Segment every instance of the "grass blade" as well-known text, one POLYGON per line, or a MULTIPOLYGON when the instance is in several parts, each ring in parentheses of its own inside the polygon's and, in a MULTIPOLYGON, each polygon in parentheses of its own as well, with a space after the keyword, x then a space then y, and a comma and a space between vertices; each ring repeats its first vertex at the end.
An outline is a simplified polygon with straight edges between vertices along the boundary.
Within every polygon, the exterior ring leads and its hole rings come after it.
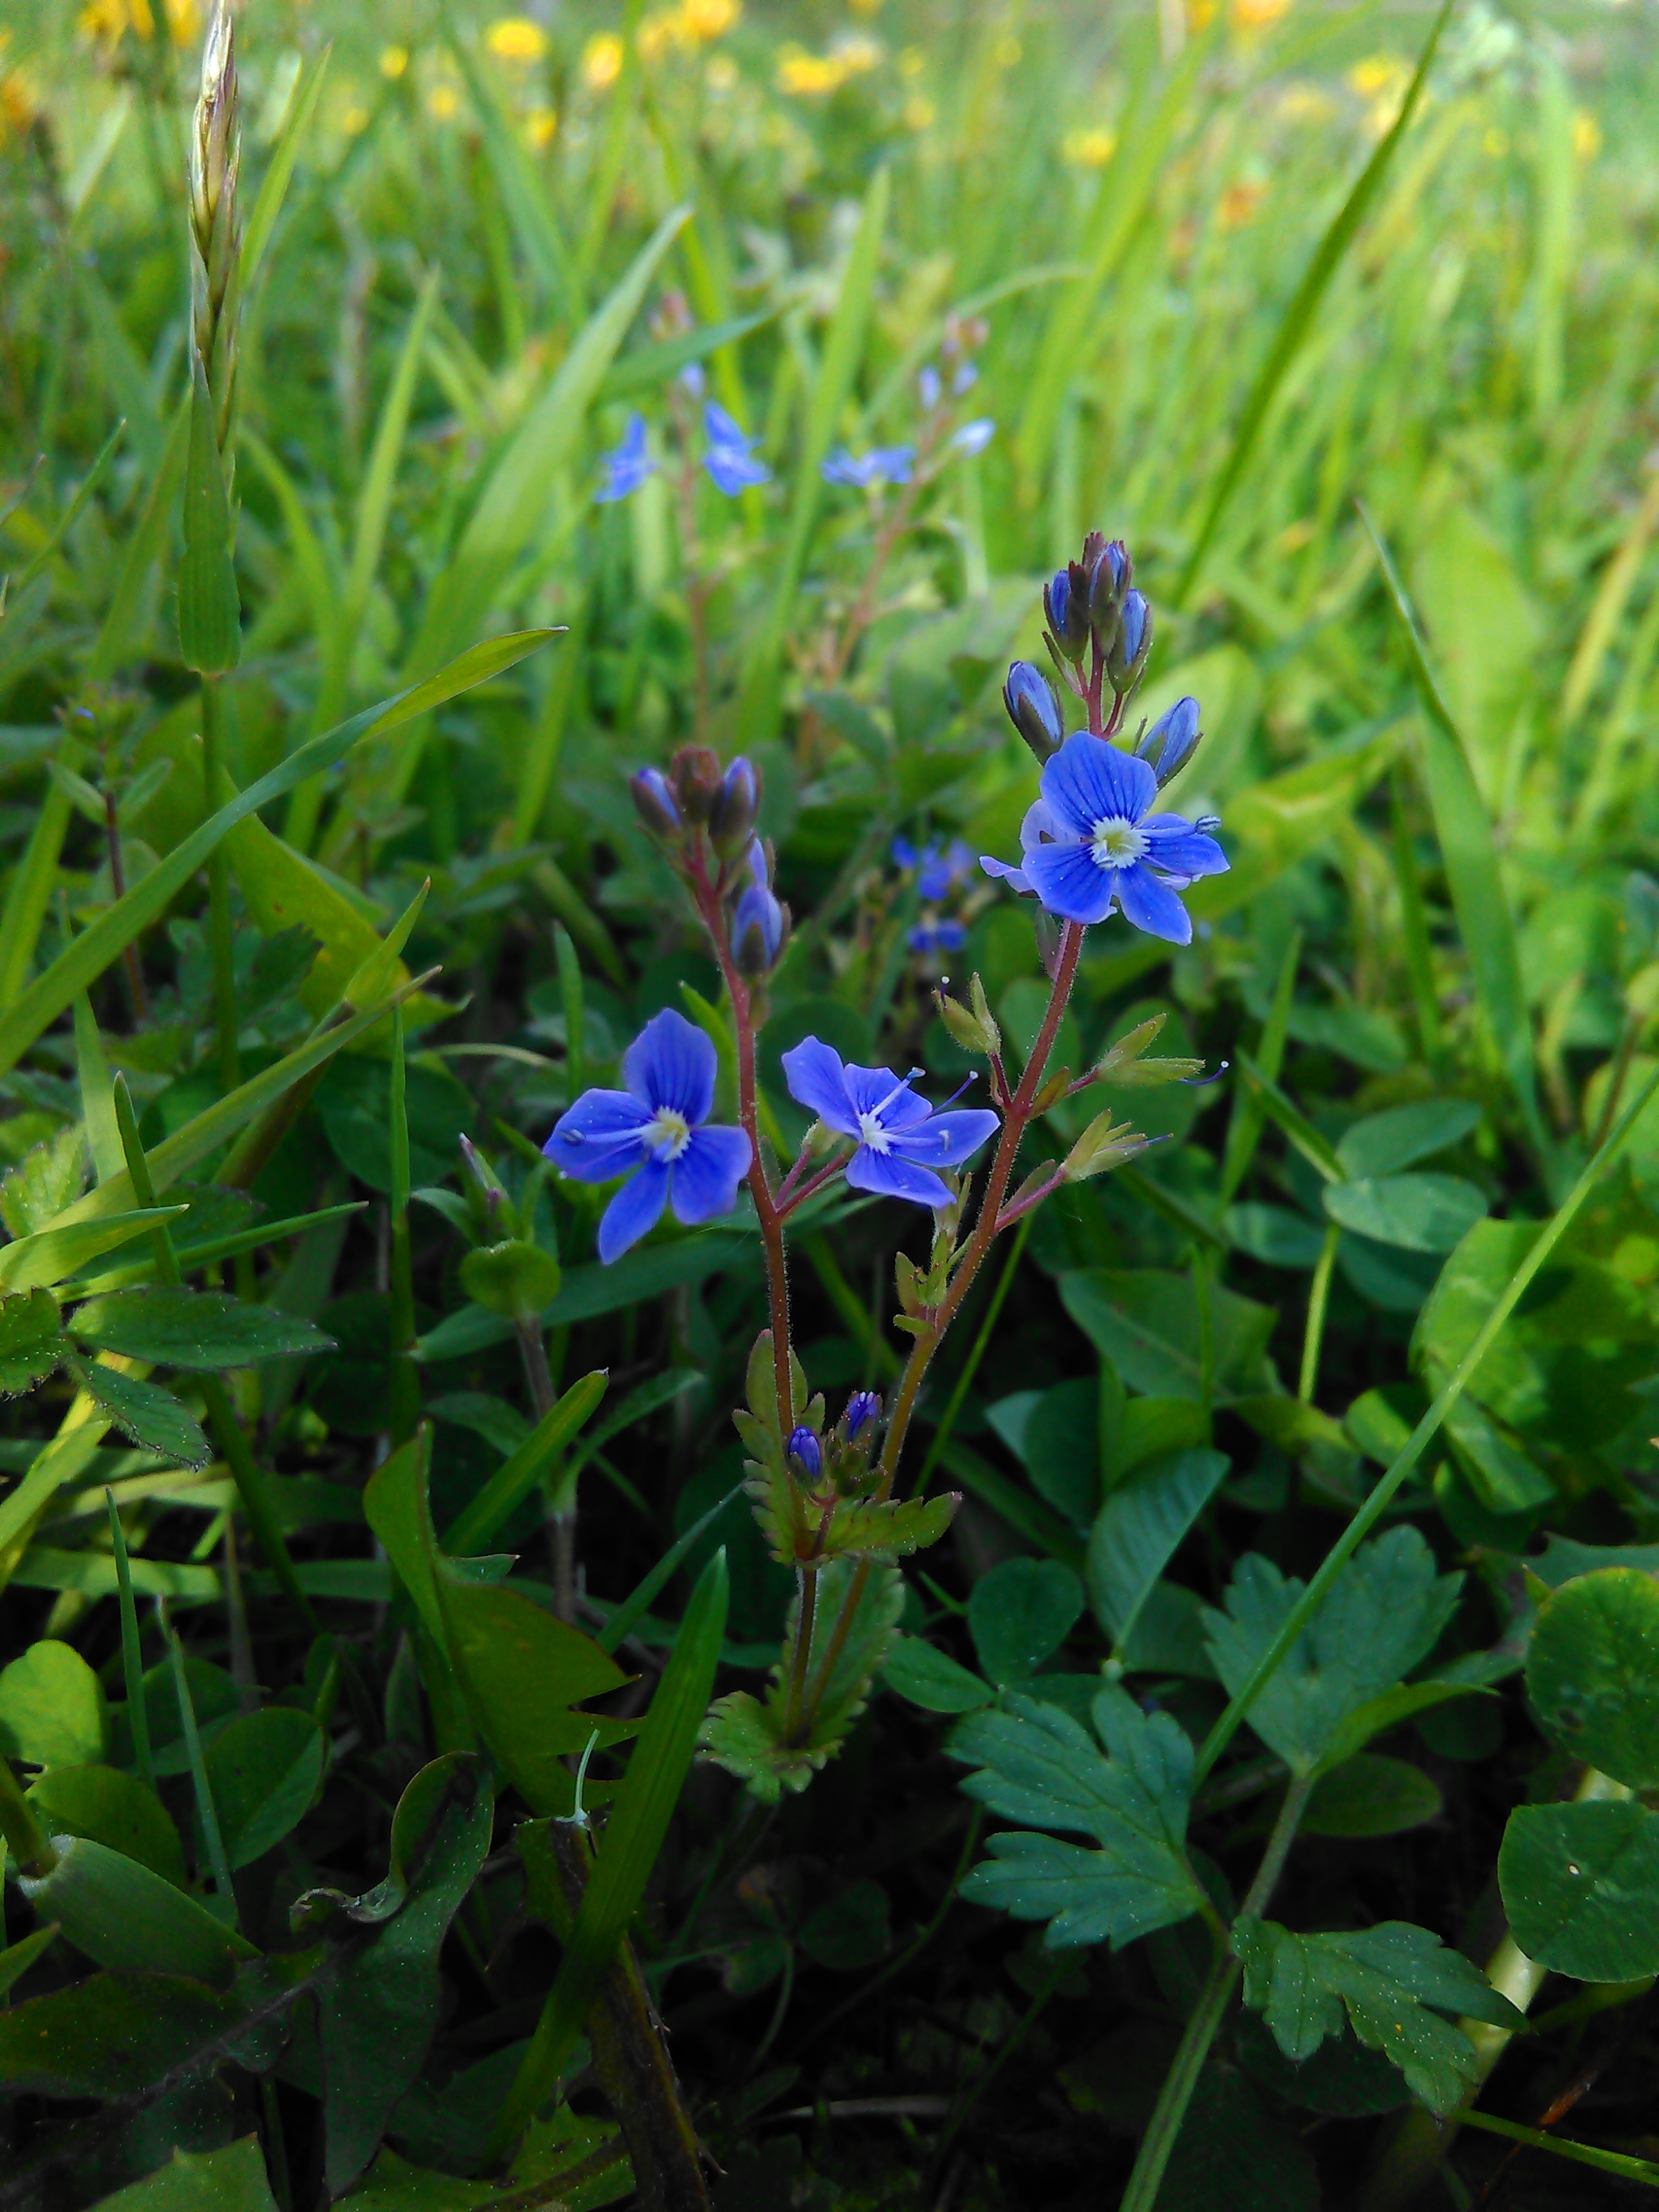
POLYGON ((154 1792, 155 1783, 144 1692, 142 1650, 126 1542, 112 1491, 106 1485, 105 1492, 118 1583, 124 1677, 135 1764, 141 1781, 154 1792))
POLYGON ((112 432, 55 526, 21 574, 14 580, 11 588, 20 593, 43 571, 83 510, 91 495, 106 476, 126 428, 124 417, 112 432))
POLYGON ((310 70, 295 80, 271 159, 246 225, 241 251, 241 283, 245 295, 250 291, 268 247, 289 185, 303 137, 315 112, 332 51, 329 46, 318 56, 310 70))
POLYGON ((469 1556, 492 1536, 532 1489, 602 1400, 609 1379, 605 1370, 590 1372, 570 1387, 447 1530, 442 1539, 442 1549, 452 1557, 469 1556))
POLYGON ((744 1491, 742 1480, 683 1534, 629 1594, 595 1637, 602 1650, 613 1654, 702 1536, 744 1491))

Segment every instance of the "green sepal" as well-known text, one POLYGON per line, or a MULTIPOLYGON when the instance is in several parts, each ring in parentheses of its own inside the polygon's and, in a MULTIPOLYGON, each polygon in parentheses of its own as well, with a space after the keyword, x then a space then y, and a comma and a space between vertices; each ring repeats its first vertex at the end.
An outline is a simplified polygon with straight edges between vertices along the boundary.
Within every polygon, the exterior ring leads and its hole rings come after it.
MULTIPOLYGON (((189 442, 183 506, 184 551, 179 576, 178 613, 181 656, 186 665, 203 674, 223 673, 238 666, 241 647, 240 611, 234 565, 234 526, 225 480, 224 465, 215 433, 214 406, 199 351, 191 346, 192 384, 189 442)), ((218 793, 206 794, 209 811, 218 803, 218 793)))

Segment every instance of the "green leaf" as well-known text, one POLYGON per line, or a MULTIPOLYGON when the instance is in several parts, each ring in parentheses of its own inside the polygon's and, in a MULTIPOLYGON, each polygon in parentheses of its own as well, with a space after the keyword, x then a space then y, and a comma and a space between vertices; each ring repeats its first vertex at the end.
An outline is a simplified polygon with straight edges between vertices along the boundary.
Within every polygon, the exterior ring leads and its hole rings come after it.
POLYGON ((1157 2193, 1158 2212, 1321 2212, 1319 2176, 1312 2155, 1287 2118, 1272 2111, 1239 2072, 1211 2062, 1204 2068, 1157 2193))
POLYGON ((1441 1792, 1427 1774, 1408 1762, 1388 1756, 1362 1753, 1322 1774, 1310 1793, 1300 1825, 1303 1833, 1352 1838, 1381 1837, 1407 1832, 1437 1818, 1443 1808, 1441 1792))
POLYGON ((32 1149, 0 1181, 0 1218, 14 1239, 23 1240, 46 1228, 80 1195, 87 1182, 87 1135, 81 1124, 71 1122, 32 1149))
MULTIPOLYGON (((174 1207, 135 1209, 116 1214, 112 1207, 106 1218, 73 1219, 0 1247, 0 1287, 15 1291, 58 1284, 76 1274, 90 1261, 177 1217, 185 1208, 174 1207)), ((76 1212, 100 1200, 113 1183, 105 1185, 70 1211, 76 1212)))
POLYGON ((1283 1206, 1253 1201, 1228 1206, 1223 1224, 1232 1248, 1263 1263, 1287 1269, 1309 1270, 1317 1264, 1323 1249, 1325 1231, 1304 1215, 1283 1206))
POLYGON ((804 1741, 787 1741, 787 1683, 793 1667, 799 1612, 799 1597, 792 1607, 783 1649, 763 1699, 744 1692, 731 1692, 714 1702, 700 1737, 708 1759, 745 1782, 752 1796, 763 1802, 775 1803, 786 1791, 799 1793, 841 1749, 851 1726, 865 1708, 873 1679, 883 1667, 903 1609, 904 1590, 896 1569, 890 1565, 843 1559, 817 1571, 817 1623, 836 1622, 856 1573, 866 1577, 848 1635, 838 1653, 830 1654, 829 1629, 817 1628, 805 1686, 805 1702, 815 1706, 813 1723, 804 1741))
POLYGON ((41 1878, 20 1877, 19 1885, 41 1919, 58 1922, 67 1941, 100 1966, 125 1974, 164 1971, 220 1988, 228 1988, 240 1960, 257 1957, 254 1948, 196 1899, 143 1863, 91 1838, 59 1838, 58 1863, 41 1878))
POLYGON ((332 1348, 332 1342, 308 1321, 270 1306, 247 1304, 222 1292, 155 1286, 97 1297, 79 1306, 70 1321, 70 1330, 83 1344, 147 1363, 205 1371, 245 1368, 268 1358, 297 1357, 332 1348))
POLYGON ((242 241, 240 281, 245 298, 250 293, 276 226, 292 176, 302 140, 315 112, 332 49, 327 46, 295 77, 260 188, 248 216, 242 241))
MULTIPOLYGON (((1060 1296, 1068 1313, 1131 1389, 1150 1395, 1200 1400, 1202 1395, 1199 1346, 1201 1336, 1196 1291, 1190 1275, 1156 1270, 1117 1271, 1095 1269, 1064 1274, 1060 1279, 1060 1296)), ((1209 1291, 1216 1403, 1266 1384, 1262 1358, 1277 1317, 1273 1310, 1215 1285, 1209 1291)))
MULTIPOLYGON (((1437 1577, 1433 1555, 1415 1528, 1399 1528, 1359 1548, 1334 1581, 1325 1603, 1253 1702, 1247 1717, 1255 1733, 1298 1774, 1310 1774, 1333 1747, 1344 1722, 1368 1700, 1401 1680, 1431 1650, 1449 1618, 1463 1579, 1460 1574, 1437 1577)), ((1303 1595, 1304 1585, 1257 1554, 1242 1559, 1226 1594, 1226 1612, 1205 1614, 1210 1649, 1224 1685, 1237 1695, 1303 1595)))
POLYGON ((199 352, 192 343, 191 415, 183 507, 184 547, 178 583, 178 617, 180 653, 185 665, 205 674, 222 673, 238 666, 241 651, 240 610, 234 571, 234 528, 225 482, 224 464, 216 436, 214 404, 199 352))
POLYGON ((61 1932, 58 1925, 53 1922, 0 1951, 0 1997, 3 1997, 52 1944, 61 1932))
POLYGON ((172 1393, 102 1364, 76 1364, 71 1370, 78 1385, 114 1425, 143 1449, 155 1452, 174 1464, 193 1468, 206 1467, 213 1455, 200 1425, 172 1393))
POLYGON ((57 1302, 48 1289, 38 1287, 29 1291, 0 1296, 0 1398, 24 1394, 53 1371, 69 1348, 62 1334, 57 1302))
POLYGON ((185 1871, 182 1844, 173 1820, 153 1790, 137 1778, 115 1767, 94 1764, 58 1768, 40 1777, 27 1794, 36 1816, 52 1833, 86 1837, 136 1860, 177 1887, 185 1887, 185 1871))
POLYGON ((1659 1816, 1634 1801, 1522 1806, 1510 1814, 1498 1859, 1499 1890, 1515 1940, 1528 1958, 1552 1970, 1588 1982, 1624 1982, 1659 1972, 1659 1816))
POLYGON ((881 1677, 890 1689, 925 1711, 957 1714, 976 1711, 993 1701, 993 1687, 957 1661, 917 1636, 899 1635, 881 1665, 881 1677))
POLYGON ((1095 1723, 1108 1758, 1079 1723, 1055 1707, 1017 1696, 1006 1711, 971 1715, 950 1741, 951 1755, 978 1767, 962 1786, 996 1814, 1026 1826, 991 1838, 992 1858, 968 1876, 962 1894, 1024 1919, 1048 1921, 1048 1947, 1109 1942, 1115 1950, 1151 1930, 1182 1921, 1200 1907, 1200 1896, 1184 1851, 1193 1766, 1193 1745, 1170 1716, 1144 1714, 1122 1692, 1108 1688, 1095 1700, 1095 1723), (1029 1831, 1036 1827, 1088 1834, 1097 1847, 1085 1847, 1029 1831))
POLYGON ((495 2130, 495 2145, 502 2148, 520 2133, 556 2085, 586 2014, 639 1907, 692 1763, 724 1637, 729 1591, 724 1549, 713 1555, 698 1579, 612 1807, 556 1979, 526 2058, 495 2130))
POLYGON ((1476 2081, 1476 2056, 1467 2034, 1438 2014, 1443 2011, 1513 2029, 1522 2017, 1460 1953, 1445 1948, 1431 1932, 1408 1923, 1388 1922, 1353 1933, 1297 1935, 1268 1921, 1241 1917, 1233 1929, 1233 1948, 1243 1964, 1245 2003, 1263 2014, 1285 2056, 1299 2063, 1340 2030, 1343 2011, 1363 2045, 1384 2053, 1399 2067, 1413 2094, 1432 2112, 1453 2112, 1476 2081))
POLYGON ((1528 1651, 1526 1677, 1528 1697, 1543 1728, 1565 1752, 1628 1787, 1644 1790, 1659 1783, 1659 1583, 1632 1567, 1608 1567, 1567 1583, 1547 1597, 1539 1609, 1528 1651))
POLYGON ((75 1647, 54 1638, 34 1643, 0 1674, 0 1753, 42 1768, 74 1767, 99 1764, 106 1755, 108 1717, 103 1690, 98 1676, 75 1647))
POLYGON ((1119 1650, 1129 1641, 1143 1605, 1181 1544, 1224 1478, 1231 1463, 1227 1455, 1210 1449, 1193 1449, 1152 1463, 1110 1493, 1096 1520, 1089 1542, 1087 1578, 1090 1602, 1097 1618, 1119 1650))
POLYGON ((258 2136, 251 2133, 221 2148, 193 2154, 175 2148, 169 2163, 100 2202, 93 2212, 276 2212, 258 2136))
MULTIPOLYGON (((390 1194, 392 1179, 390 1133, 391 1081, 389 1066, 384 1061, 356 1057, 337 1060, 319 1093, 318 1109, 331 1148, 341 1164, 370 1188, 390 1194)), ((453 1075, 416 1064, 406 1069, 405 1095, 411 1174, 422 1182, 435 1182, 455 1167, 459 1140, 476 1115, 475 1101, 453 1075)))
POLYGON ((1371 1738, 1448 1701, 1475 1695, 1492 1694, 1479 1681, 1442 1679, 1399 1684, 1368 1698, 1351 1711, 1336 1730, 1319 1764, 1319 1772, 1331 1771, 1354 1757, 1371 1738))
POLYGON ((1086 1527, 1094 1517, 1102 1483, 1100 1385, 1087 1376, 1060 1382, 1037 1397, 1024 1420, 1017 1449, 1036 1492, 1074 1526, 1086 1527))
POLYGON ((1062 1644, 1083 1611, 1083 1590, 1076 1575, 1055 1560, 1012 1559, 992 1568, 975 1583, 969 1602, 969 1625, 981 1667, 999 1689, 1025 1682, 1062 1644))
POLYGON ((453 1555, 467 1555, 494 1535, 547 1474, 602 1401, 607 1386, 607 1370, 595 1370, 570 1386, 465 1508, 445 1534, 445 1547, 453 1555))
POLYGON ((1327 1212, 1346 1229, 1383 1244, 1427 1253, 1449 1253, 1487 1210, 1486 1198, 1472 1184, 1450 1176, 1431 1174, 1408 1174, 1326 1184, 1322 1195, 1327 1212))
POLYGON ((334 1888, 320 1887, 304 1892, 290 1907, 290 1921, 297 1931, 327 1922, 337 1911, 361 1925, 375 1925, 392 1917, 405 1904, 412 1881, 453 1795, 466 1778, 471 1754, 452 1752, 428 1763, 413 1776, 399 1796, 392 1823, 386 1876, 373 1888, 354 1897, 334 1888))
POLYGON ((1395 1108, 1362 1118, 1346 1132, 1336 1146, 1336 1156, 1345 1175, 1354 1182, 1392 1176, 1462 1141, 1480 1124, 1483 1109, 1475 1100, 1453 1099, 1430 1101, 1395 1108))
MULTIPOLYGON (((642 1305, 683 1285, 697 1285, 712 1274, 751 1264, 755 1249, 751 1238, 705 1230, 677 1243, 635 1249, 611 1266, 598 1263, 567 1269, 561 1292, 540 1316, 544 1329, 583 1322, 642 1305)), ((446 1318, 416 1342, 420 1358, 434 1363, 462 1358, 512 1336, 512 1323, 505 1318, 471 1305, 446 1318)))
POLYGON ((830 1559, 848 1556, 890 1558, 908 1555, 938 1542, 948 1529, 960 1501, 958 1494, 945 1492, 927 1498, 879 1501, 862 1498, 837 1500, 819 1547, 819 1555, 830 1559))
POLYGON ((325 1745, 322 1732, 310 1713, 294 1707, 275 1706, 233 1718, 205 1750, 204 1763, 228 1863, 233 1870, 252 1863, 292 1831, 316 1798, 325 1771, 325 1745))
POLYGON ((866 1972, 884 1956, 890 1946, 890 1902, 886 1893, 876 1881, 866 1879, 853 1882, 812 1911, 799 1927, 799 1940, 802 1951, 816 1963, 837 1972, 866 1972))
POLYGON ((489 1850, 495 1805, 489 1785, 478 1778, 471 1790, 454 1790, 443 1808, 400 1910, 370 1929, 362 1943, 340 1953, 316 1990, 318 2036, 322 2063, 326 2185, 331 2197, 343 2193, 369 2164, 393 2107, 420 2070, 438 2025, 442 1991, 438 1957, 452 1920, 478 1875, 489 1850))

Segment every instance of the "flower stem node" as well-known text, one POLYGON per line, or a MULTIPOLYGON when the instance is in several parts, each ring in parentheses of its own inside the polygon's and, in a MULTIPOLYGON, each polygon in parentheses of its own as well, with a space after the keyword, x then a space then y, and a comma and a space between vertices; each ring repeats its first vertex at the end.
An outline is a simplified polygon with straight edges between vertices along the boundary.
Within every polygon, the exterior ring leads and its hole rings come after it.
POLYGON ((1000 1028, 991 1013, 981 977, 975 973, 970 985, 969 1005, 966 1006, 949 997, 941 983, 934 996, 941 1021, 952 1040, 965 1050, 994 1058, 1001 1049, 1000 1028))

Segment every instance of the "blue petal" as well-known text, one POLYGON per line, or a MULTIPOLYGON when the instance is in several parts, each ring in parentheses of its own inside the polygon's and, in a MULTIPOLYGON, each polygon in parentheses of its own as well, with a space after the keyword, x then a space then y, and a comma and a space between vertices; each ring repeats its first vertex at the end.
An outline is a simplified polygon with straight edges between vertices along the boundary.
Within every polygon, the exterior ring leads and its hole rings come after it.
POLYGON ((891 1139, 894 1151, 912 1162, 955 1167, 969 1158, 1000 1129, 999 1116, 989 1109, 964 1109, 933 1115, 923 1128, 896 1133, 891 1139))
POLYGON ((623 1059, 623 1075, 629 1091, 653 1115, 665 1109, 679 1112, 693 1127, 706 1120, 712 1108, 717 1064, 714 1046, 702 1030, 670 1007, 654 1016, 629 1048, 623 1059))
POLYGON ((602 1262, 609 1266, 656 1226, 668 1198, 672 1170, 665 1162, 649 1158, 615 1195, 601 1219, 598 1239, 599 1255, 602 1262))
POLYGON ((710 449, 703 463, 711 479, 725 496, 732 497, 745 489, 770 482, 770 471, 764 465, 751 459, 734 447, 720 447, 710 449))
POLYGON ((1117 818, 1138 823, 1158 795, 1157 776, 1148 762, 1120 751, 1109 742, 1080 732, 1073 733, 1042 769, 1040 788, 1059 822, 1078 836, 1088 837, 1099 820, 1117 818))
POLYGON ((1145 860, 1159 870, 1189 879, 1228 872, 1231 865, 1224 851, 1214 839, 1176 815, 1151 817, 1140 825, 1149 844, 1145 860))
POLYGON ((862 1145, 854 1152, 845 1170, 845 1181, 851 1187, 882 1195, 896 1197, 933 1208, 950 1203, 950 1190, 938 1176, 894 1154, 879 1155, 862 1145))
POLYGON ((1123 871, 1102 868, 1092 860, 1091 849, 1079 844, 1042 846, 1026 855, 1025 875, 1042 905, 1051 913, 1066 920, 1090 925, 1103 921, 1111 910, 1115 887, 1123 871))
POLYGON ((1173 890, 1163 883, 1145 866, 1139 864, 1111 874, 1124 916, 1136 927, 1151 935, 1181 945, 1192 941, 1191 918, 1173 890))
POLYGON ((630 1170, 641 1157, 641 1135, 652 1117, 648 1110, 626 1092, 597 1089, 587 1091, 560 1118, 543 1150, 564 1174, 581 1182, 602 1182, 630 1170))
POLYGON ((781 1056, 790 1094, 797 1102, 840 1133, 854 1137, 859 1134, 858 1121, 848 1097, 842 1061, 831 1048, 814 1036, 809 1036, 781 1056))
POLYGON ((741 454, 747 452, 754 441, 728 412, 712 400, 706 403, 703 412, 704 434, 711 447, 731 448, 741 454))
POLYGON ((908 1079, 901 1079, 890 1068, 848 1066, 845 1071, 847 1094, 855 1114, 879 1114, 880 1127, 890 1133, 911 1127, 927 1120, 933 1110, 927 1102, 908 1087, 908 1079))
POLYGON ((692 1227, 731 1212, 736 1203, 738 1188, 750 1164, 750 1145, 747 1133, 740 1128, 711 1125, 695 1131, 686 1149, 672 1167, 672 1200, 674 1214, 683 1224, 692 1227))
POLYGON ((1023 896, 1031 893, 1032 887, 1025 873, 1018 867, 990 856, 981 856, 980 866, 988 875, 1004 880, 1018 893, 1023 896))
POLYGON ((1020 835, 1023 853, 1028 854, 1042 842, 1064 842, 1064 830, 1046 800, 1039 797, 1028 809, 1023 819, 1020 835))

